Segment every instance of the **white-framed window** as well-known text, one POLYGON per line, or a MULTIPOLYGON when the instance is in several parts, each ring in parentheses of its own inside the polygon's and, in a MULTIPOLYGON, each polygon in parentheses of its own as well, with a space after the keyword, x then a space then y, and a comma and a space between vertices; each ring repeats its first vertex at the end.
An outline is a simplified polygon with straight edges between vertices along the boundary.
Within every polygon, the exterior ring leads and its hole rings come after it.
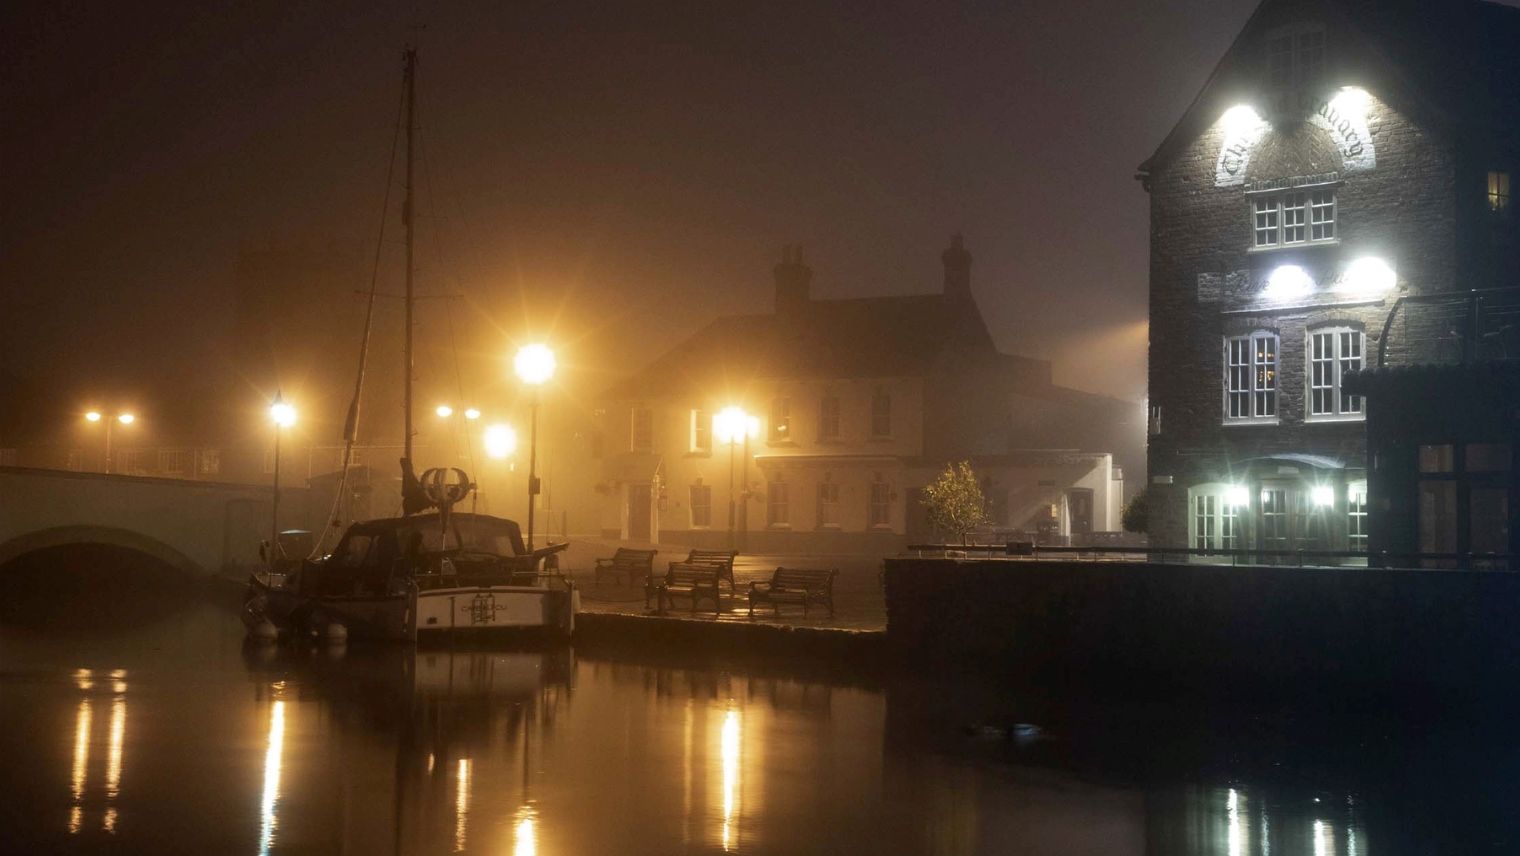
MULTIPOLYGON (((220 453, 219 449, 201 449, 198 458, 197 470, 200 475, 220 475, 220 453)), ((341 467, 341 452, 339 464, 341 467)))
POLYGON ((1328 242, 1336 240, 1336 192, 1334 187, 1321 187, 1251 195, 1253 221, 1253 248, 1260 249, 1328 242))
POLYGON ((689 431, 689 452, 699 454, 711 454, 711 443, 712 419, 706 410, 694 408, 690 410, 689 431))
POLYGON ((891 509, 891 489, 890 484, 881 480, 879 474, 870 486, 868 513, 868 525, 872 527, 889 527, 891 523, 890 515, 891 509))
POLYGON ((689 498, 692 528, 709 528, 711 524, 711 486, 698 483, 691 486, 689 498))
POLYGON ((1310 331, 1308 345, 1308 386, 1309 390, 1307 416, 1311 420, 1358 419, 1363 418, 1363 403, 1360 396, 1346 394, 1341 386, 1345 374, 1363 368, 1364 337, 1361 331, 1344 328, 1323 328, 1310 331))
POLYGON ((791 439, 790 400, 784 397, 778 397, 772 400, 769 424, 769 437, 771 441, 783 441, 791 439))
POLYGON ((1487 200, 1489 208, 1495 215, 1506 215, 1511 209, 1512 200, 1511 193, 1511 175, 1506 171, 1488 171, 1487 176, 1487 200))
POLYGON ((1232 550, 1241 548, 1243 539, 1241 503, 1245 489, 1221 484, 1205 484, 1189 490, 1191 498, 1190 543, 1197 550, 1232 550))
POLYGON ((839 484, 826 481, 818 483, 817 490, 817 524, 819 528, 839 528, 839 484))
POLYGON ((1226 386, 1225 417, 1227 422, 1242 422, 1262 420, 1277 420, 1277 382, 1279 339, 1275 333, 1258 332, 1249 335, 1230 337, 1225 340, 1226 386))
POLYGON ((653 410, 648 407, 633 407, 631 413, 631 420, 630 449, 634 452, 651 452, 653 448, 653 410))
POLYGON ((1355 551, 1364 551, 1368 549, 1368 489, 1365 481, 1348 483, 1347 490, 1347 515, 1348 549, 1355 551))
POLYGON ((878 389, 873 393, 871 405, 871 436, 875 438, 886 438, 892 435, 892 402, 891 395, 887 391, 878 389))
POLYGON ((790 525, 789 508, 789 486, 780 473, 776 473, 771 476, 767 491, 767 525, 773 527, 786 527, 790 525))
POLYGON ((828 441, 838 439, 840 434, 840 400, 837 395, 827 394, 820 398, 818 434, 820 440, 828 441))

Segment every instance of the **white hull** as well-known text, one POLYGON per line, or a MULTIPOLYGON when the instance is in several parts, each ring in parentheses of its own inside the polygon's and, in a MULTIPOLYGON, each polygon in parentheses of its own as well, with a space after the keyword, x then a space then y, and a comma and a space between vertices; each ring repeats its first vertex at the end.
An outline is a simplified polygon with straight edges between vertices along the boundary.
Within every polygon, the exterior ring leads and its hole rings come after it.
POLYGON ((444 630, 451 633, 513 628, 543 628, 568 635, 573 629, 574 612, 578 606, 579 592, 573 589, 549 589, 536 587, 494 585, 436 588, 416 593, 413 614, 418 634, 444 630))

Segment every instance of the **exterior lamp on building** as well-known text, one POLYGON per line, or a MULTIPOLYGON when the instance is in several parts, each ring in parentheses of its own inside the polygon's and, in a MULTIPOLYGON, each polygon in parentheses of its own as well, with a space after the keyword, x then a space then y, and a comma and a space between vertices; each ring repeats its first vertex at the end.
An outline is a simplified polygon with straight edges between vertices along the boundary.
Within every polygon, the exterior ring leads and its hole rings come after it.
POLYGON ((1383 259, 1369 256, 1357 259, 1347 266, 1340 283, 1342 290, 1361 295, 1380 295, 1392 290, 1396 283, 1396 275, 1392 267, 1383 259))
POLYGON ((1298 299, 1309 295, 1313 288, 1314 283, 1308 272, 1298 265, 1283 265, 1274 269, 1269 276, 1264 296, 1279 301, 1298 299))
POLYGON ((282 393, 278 392, 269 410, 270 418, 274 425, 273 492, 271 527, 271 534, 268 558, 271 563, 275 562, 281 553, 279 540, 278 511, 280 500, 280 489, 281 437, 283 430, 295 424, 297 416, 295 408, 283 400, 282 393))
POLYGON ((1334 491, 1332 487, 1328 485, 1316 485, 1311 490, 1311 501, 1316 508, 1326 508, 1332 506, 1334 502, 1334 491))
POLYGON ((1221 126, 1227 138, 1233 138, 1247 135, 1260 128, 1263 123, 1262 118, 1252 106, 1245 104, 1239 104, 1227 109, 1221 118, 1221 126))
POLYGON ((1247 506, 1249 501, 1249 492, 1245 486, 1239 485, 1231 485, 1226 488, 1224 494, 1224 503, 1226 507, 1235 508, 1242 508, 1247 506))
POLYGON ((112 458, 111 453, 113 424, 118 423, 124 426, 131 426, 135 421, 135 415, 129 412, 120 412, 109 418, 105 417, 100 411, 91 410, 85 414, 86 421, 92 423, 104 423, 104 471, 109 475, 112 470, 112 458))
POLYGON ((553 377, 556 367, 556 361, 553 352, 544 344, 537 343, 527 345, 519 349, 514 359, 514 370, 520 380, 534 388, 530 409, 530 451, 528 489, 528 527, 526 543, 530 552, 534 546, 533 538, 536 496, 541 492, 536 472, 536 434, 539 403, 539 388, 553 377))
MULTIPOLYGON (((745 480, 747 485, 747 466, 749 458, 748 442, 752 438, 758 436, 759 418, 748 414, 740 407, 728 406, 715 415, 713 421, 713 434, 717 441, 728 445, 730 452, 729 506, 728 523, 730 549, 737 549, 735 542, 736 503, 735 480, 735 452, 740 443, 744 444, 745 480)), ((746 504, 746 527, 747 531, 747 508, 746 504)))

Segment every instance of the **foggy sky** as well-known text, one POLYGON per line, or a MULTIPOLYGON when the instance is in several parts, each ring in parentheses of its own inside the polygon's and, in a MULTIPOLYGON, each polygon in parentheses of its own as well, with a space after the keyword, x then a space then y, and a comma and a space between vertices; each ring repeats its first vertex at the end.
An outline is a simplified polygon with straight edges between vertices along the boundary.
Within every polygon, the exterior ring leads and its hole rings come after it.
MULTIPOLYGON (((326 244, 366 259, 373 251, 409 22, 421 19, 421 289, 469 296, 461 333, 472 373, 491 373, 516 336, 550 334, 604 370, 632 369, 718 313, 768 311, 779 247, 799 242, 815 272, 815 298, 935 291, 949 234, 961 230, 975 258, 972 287, 1002 350, 1056 359, 1057 381, 1138 401, 1144 396, 1149 201, 1132 175, 1179 117, 1254 7, 1254 0, 1188 0, 1170 3, 755 4, 451 3, 240 3, 10 2, 0 16, 0 168, 7 194, 0 218, 0 359, 10 371, 76 385, 136 371, 212 383, 233 372, 223 342, 232 309, 231 279, 240 248, 326 244)), ((389 264, 384 287, 399 290, 399 265, 389 264)))

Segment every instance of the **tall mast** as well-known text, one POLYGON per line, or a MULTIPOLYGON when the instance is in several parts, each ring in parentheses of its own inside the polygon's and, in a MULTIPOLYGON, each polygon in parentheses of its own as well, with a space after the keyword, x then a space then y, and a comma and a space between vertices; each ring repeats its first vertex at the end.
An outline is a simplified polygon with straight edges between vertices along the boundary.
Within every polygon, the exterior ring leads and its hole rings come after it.
POLYGON ((410 461, 413 447, 413 363, 414 247, 413 235, 414 191, 413 147, 415 126, 415 80, 417 56, 415 47, 407 47, 404 53, 404 76, 407 106, 406 119, 405 199, 403 205, 403 219, 405 230, 405 338, 404 351, 405 371, 404 394, 404 458, 410 461))

